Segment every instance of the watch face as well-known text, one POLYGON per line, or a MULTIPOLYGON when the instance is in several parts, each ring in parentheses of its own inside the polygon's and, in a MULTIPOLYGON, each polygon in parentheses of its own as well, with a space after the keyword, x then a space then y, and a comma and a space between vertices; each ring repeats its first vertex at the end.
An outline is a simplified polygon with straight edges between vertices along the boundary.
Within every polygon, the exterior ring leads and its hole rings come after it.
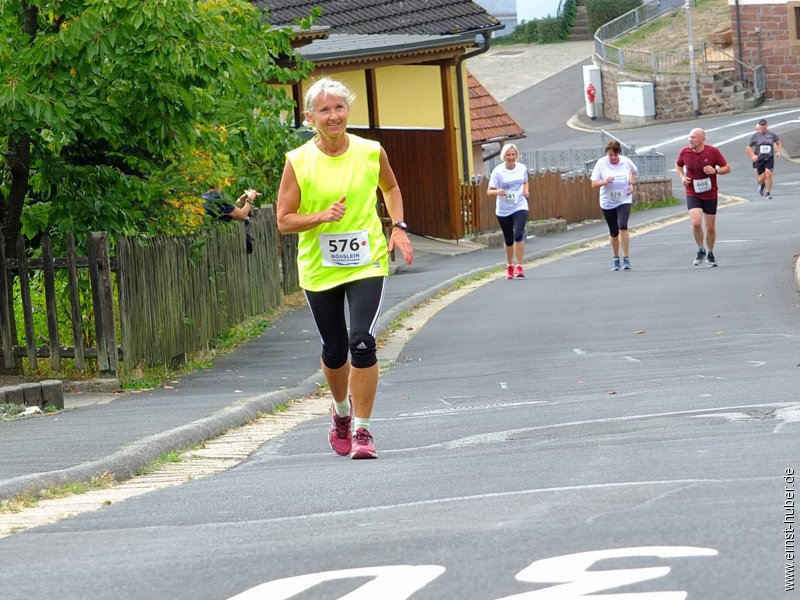
POLYGON ((395 223, 394 226, 399 228, 403 230, 407 230, 407 225, 405 221, 399 221, 395 223))

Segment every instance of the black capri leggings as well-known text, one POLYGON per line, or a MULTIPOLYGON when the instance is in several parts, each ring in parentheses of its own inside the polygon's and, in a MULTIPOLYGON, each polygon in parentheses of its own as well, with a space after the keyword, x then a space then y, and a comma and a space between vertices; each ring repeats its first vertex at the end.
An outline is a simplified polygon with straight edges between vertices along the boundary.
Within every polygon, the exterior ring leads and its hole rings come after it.
POLYGON ((622 204, 613 209, 602 209, 603 214, 608 225, 610 237, 617 237, 620 230, 628 230, 628 222, 631 211, 631 206, 630 202, 625 204, 622 204))
POLYGON ((522 242, 525 238, 525 228, 527 223, 529 212, 526 210, 520 210, 508 216, 502 216, 496 215, 503 234, 505 246, 511 246, 516 242, 522 242))
POLYGON ((385 277, 372 277, 343 284, 328 290, 316 292, 305 290, 305 295, 322 341, 322 360, 325 366, 331 369, 338 369, 346 364, 349 351, 352 366, 359 368, 369 368, 377 363, 375 334, 385 292, 385 277), (348 332, 344 305, 345 297, 349 306, 350 331, 348 332))

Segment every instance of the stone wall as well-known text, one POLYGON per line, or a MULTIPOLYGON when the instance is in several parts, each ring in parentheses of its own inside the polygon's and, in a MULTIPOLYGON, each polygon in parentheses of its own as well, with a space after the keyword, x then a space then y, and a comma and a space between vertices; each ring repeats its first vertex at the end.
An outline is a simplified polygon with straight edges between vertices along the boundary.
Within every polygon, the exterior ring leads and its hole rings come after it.
POLYGON ((633 204, 645 204, 669 199, 672 195, 672 178, 664 178, 662 179, 655 179, 644 181, 638 181, 634 187, 633 204))
MULTIPOLYGON (((603 103, 603 117, 614 120, 620 120, 617 97, 617 83, 626 81, 647 82, 653 83, 655 114, 656 120, 673 119, 687 119, 695 116, 690 93, 690 77, 684 76, 657 75, 623 70, 615 65, 599 62, 595 55, 595 62, 602 69, 603 103)), ((734 107, 732 97, 721 80, 717 80, 712 76, 697 75, 698 107, 700 114, 716 114, 732 111, 734 107)))
MULTIPOLYGON (((778 100, 800 98, 800 40, 794 24, 789 18, 800 5, 797 1, 786 4, 768 4, 748 5, 741 3, 739 7, 742 52, 741 61, 747 64, 763 64, 766 72, 766 98, 778 100)), ((737 28, 736 20, 737 14, 736 7, 731 5, 731 20, 734 33, 734 42, 733 46, 738 58, 739 50, 736 36, 737 28)))

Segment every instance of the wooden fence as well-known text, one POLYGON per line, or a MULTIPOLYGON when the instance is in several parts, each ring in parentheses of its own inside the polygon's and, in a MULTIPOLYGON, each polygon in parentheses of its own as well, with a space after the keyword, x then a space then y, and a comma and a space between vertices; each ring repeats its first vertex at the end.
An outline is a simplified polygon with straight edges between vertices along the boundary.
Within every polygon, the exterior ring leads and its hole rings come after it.
MULTIPOLYGON (((603 218, 599 203, 599 188, 591 188, 591 181, 588 175, 563 177, 561 172, 556 170, 546 170, 532 173, 529 180, 529 219, 533 221, 559 218, 571 223, 603 218)), ((465 236, 473 236, 499 229, 495 212, 496 199, 487 196, 488 178, 484 178, 477 184, 461 185, 461 205, 465 236)), ((640 204, 669 199, 672 195, 672 181, 670 177, 638 180, 634 189, 633 204, 640 204)))
MULTIPOLYGON (((553 218, 565 219, 569 223, 602 218, 602 212, 599 206, 598 189, 592 188, 590 178, 583 175, 575 177, 562 178, 562 172, 549 170, 536 172, 530 176, 529 185, 530 198, 529 202, 530 220, 541 220, 553 218)), ((483 178, 479 183, 461 185, 461 204, 465 235, 471 236, 499 229, 495 213, 495 198, 487 196, 488 178, 483 178)))
POLYGON ((106 233, 94 233, 89 236, 87 257, 77 256, 73 237, 67 239, 67 257, 53 257, 51 241, 46 237, 41 241, 42 258, 29 261, 23 239, 18 243, 18 258, 5 260, 3 239, 0 235, 0 327, 3 367, 8 372, 21 372, 20 358, 27 358, 29 368, 37 369, 39 359, 49 358, 53 371, 62 371, 62 359, 73 359, 75 370, 87 370, 86 358, 96 359, 100 375, 117 376, 121 358, 129 369, 139 366, 182 363, 187 353, 205 348, 209 340, 248 317, 266 312, 282 303, 284 295, 299 290, 296 263, 297 235, 279 236, 273 207, 269 206, 251 215, 251 233, 254 238, 252 254, 247 254, 241 222, 219 224, 188 237, 118 238, 115 257, 109 256, 109 241, 106 233), (48 345, 37 346, 34 330, 34 314, 46 314, 48 345), (34 306, 31 280, 43 280, 44 306, 34 306), (71 324, 72 346, 62 346, 58 322, 71 324), (21 312, 25 343, 18 343, 17 313, 21 312), (64 303, 56 288, 68 290, 69 308, 64 314, 64 303), (81 308, 81 292, 84 305, 92 304, 88 323, 81 308), (94 337, 95 345, 87 347, 86 342, 94 337))
POLYGON ((117 244, 117 254, 122 348, 127 368, 139 365, 179 364, 185 360, 186 353, 203 349, 211 339, 248 317, 264 313, 282 304, 285 284, 288 292, 296 280, 291 263, 285 265, 287 275, 283 278, 278 248, 284 254, 292 252, 291 239, 280 241, 273 207, 268 206, 251 217, 251 233, 254 239, 252 255, 246 253, 242 223, 235 221, 190 236, 148 238, 145 245, 135 238, 121 238, 117 244))
POLYGON ((41 241, 42 258, 29 261, 23 237, 19 239, 17 245, 17 258, 6 259, 4 238, 0 233, 0 337, 2 341, 3 369, 10 372, 19 372, 18 359, 26 357, 30 368, 37 369, 39 358, 49 358, 54 371, 61 371, 63 358, 73 359, 76 370, 85 369, 85 358, 96 358, 100 374, 116 373, 118 366, 118 359, 112 286, 112 264, 109 256, 107 234, 95 232, 89 236, 87 257, 77 256, 73 236, 67 237, 67 258, 53 257, 51 238, 45 237, 41 241), (69 300, 69 319, 71 323, 72 347, 62 347, 58 324, 59 299, 56 289, 56 271, 65 271, 69 300), (84 333, 93 324, 84 322, 80 298, 81 278, 78 270, 87 270, 91 289, 95 347, 87 347, 84 340, 91 338, 84 333), (38 346, 34 331, 34 312, 46 314, 48 346, 38 346), (44 306, 33 307, 31 273, 37 271, 42 274, 44 293, 44 306), (25 345, 19 345, 14 290, 18 281, 25 345))

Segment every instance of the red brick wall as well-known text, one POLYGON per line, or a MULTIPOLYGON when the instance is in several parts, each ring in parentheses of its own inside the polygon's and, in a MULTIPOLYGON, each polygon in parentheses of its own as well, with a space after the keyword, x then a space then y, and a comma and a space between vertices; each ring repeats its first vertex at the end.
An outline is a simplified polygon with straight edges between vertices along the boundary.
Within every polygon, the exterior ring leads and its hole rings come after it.
POLYGON ((790 39, 789 9, 786 4, 760 5, 745 5, 740 3, 739 8, 742 54, 739 58, 739 45, 737 37, 736 6, 731 6, 731 19, 734 38, 733 48, 738 58, 745 63, 755 65, 760 63, 765 66, 766 78, 766 98, 778 100, 800 98, 800 44, 790 39), (760 33, 756 33, 756 28, 760 28, 760 33))

